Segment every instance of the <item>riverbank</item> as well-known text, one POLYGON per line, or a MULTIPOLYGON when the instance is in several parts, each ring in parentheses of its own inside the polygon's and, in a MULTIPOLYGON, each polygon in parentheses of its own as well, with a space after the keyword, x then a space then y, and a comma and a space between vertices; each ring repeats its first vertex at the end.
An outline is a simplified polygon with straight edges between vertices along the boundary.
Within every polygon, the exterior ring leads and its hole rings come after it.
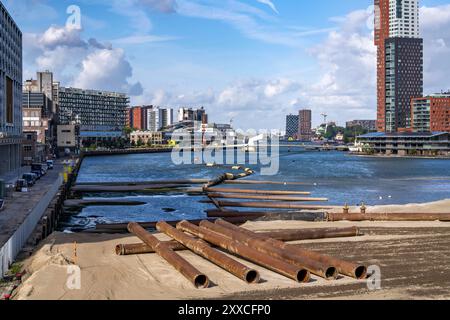
MULTIPOLYGON (((139 241, 132 235, 78 234, 54 233, 39 246, 31 257, 23 261, 27 274, 22 284, 14 294, 13 299, 209 299, 218 298, 241 299, 319 299, 326 298, 379 299, 450 298, 450 279, 444 276, 450 271, 450 257, 447 253, 450 242, 450 223, 439 222, 344 222, 261 221, 245 223, 244 227, 254 230, 263 230, 329 227, 347 227, 353 225, 360 227, 364 235, 359 237, 299 241, 304 247, 345 259, 369 265, 378 265, 381 269, 381 290, 370 291, 365 281, 342 277, 335 281, 327 281, 313 276, 311 281, 305 284, 299 283, 248 262, 240 261, 260 271, 263 282, 256 284, 248 285, 218 267, 190 252, 184 251, 179 253, 211 278, 213 285, 206 289, 196 289, 181 275, 155 254, 128 256, 117 256, 113 250, 117 243, 134 243, 139 241), (67 277, 67 266, 71 265, 74 258, 74 242, 76 242, 76 260, 81 269, 81 290, 70 290, 66 287, 67 277)), ((414 209, 423 212, 447 212, 450 205, 450 199, 431 203, 396 206, 380 206, 368 207, 368 212, 409 212, 414 209)), ((163 235, 157 235, 161 239, 169 239, 163 235)))
POLYGON ((405 159, 433 159, 446 160, 450 160, 450 156, 430 156, 422 155, 424 156, 416 155, 407 155, 389 154, 391 155, 383 154, 367 154, 355 152, 349 152, 350 155, 362 157, 373 158, 394 158, 405 159))

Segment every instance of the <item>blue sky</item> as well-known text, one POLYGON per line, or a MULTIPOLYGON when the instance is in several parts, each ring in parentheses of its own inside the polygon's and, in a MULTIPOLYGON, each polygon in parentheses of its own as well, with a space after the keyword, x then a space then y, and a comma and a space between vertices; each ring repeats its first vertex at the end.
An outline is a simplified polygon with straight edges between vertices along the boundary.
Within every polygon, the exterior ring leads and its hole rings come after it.
MULTIPOLYGON (((233 118, 235 125, 244 129, 251 128, 283 129, 286 114, 295 112, 301 108, 312 108, 315 126, 321 121, 320 113, 327 112, 330 119, 342 124, 347 120, 359 118, 375 118, 375 50, 372 39, 370 0, 315 0, 109 0, 2 0, 24 33, 24 78, 35 77, 36 70, 51 69, 63 85, 128 92, 133 104, 155 104, 176 108, 183 106, 206 106, 212 121, 227 122, 233 118), (67 7, 75 4, 81 8, 81 30, 66 28, 67 7)), ((450 2, 441 0, 421 0, 422 33, 425 41, 425 92, 430 93, 443 89, 450 89, 450 63, 446 61, 450 52, 450 2)))

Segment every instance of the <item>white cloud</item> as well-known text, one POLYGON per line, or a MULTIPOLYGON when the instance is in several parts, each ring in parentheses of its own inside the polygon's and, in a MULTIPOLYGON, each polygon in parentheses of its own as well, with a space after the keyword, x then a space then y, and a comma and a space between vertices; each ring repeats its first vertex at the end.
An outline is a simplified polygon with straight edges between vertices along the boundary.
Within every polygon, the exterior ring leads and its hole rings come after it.
POLYGON ((75 79, 74 84, 75 87, 84 88, 93 88, 101 90, 110 90, 113 88, 121 92, 129 92, 131 87, 133 89, 134 93, 138 95, 142 94, 142 87, 138 84, 129 84, 127 80, 132 76, 132 68, 130 64, 126 59, 123 49, 115 48, 117 49, 99 49, 94 51, 86 56, 81 63, 81 71, 75 79))
POLYGON ((178 39, 175 37, 166 36, 146 35, 133 35, 135 36, 130 36, 113 40, 112 41, 113 43, 133 45, 136 44, 152 43, 159 42, 163 42, 172 41, 178 39))
POLYGON ((86 89, 98 89, 124 92, 129 94, 138 95, 142 94, 143 89, 140 83, 130 83, 129 80, 132 76, 132 68, 126 57, 123 49, 113 47, 109 44, 102 44, 95 39, 83 40, 81 36, 82 31, 71 28, 52 26, 41 34, 24 34, 24 46, 25 50, 24 59, 28 70, 33 67, 37 70, 51 70, 62 84, 80 87, 86 89))
POLYGON ((138 0, 141 4, 149 6, 159 11, 168 13, 175 12, 176 8, 176 0, 138 0))
POLYGON ((41 45, 48 49, 52 49, 63 46, 72 47, 86 47, 86 43, 82 40, 80 36, 81 30, 73 28, 68 28, 53 26, 51 26, 43 33, 39 40, 41 45))
POLYGON ((58 12, 52 7, 45 3, 45 1, 29 0, 4 0, 3 2, 11 15, 17 19, 31 23, 35 22, 46 21, 50 21, 58 18, 58 12))
POLYGON ((421 19, 421 33, 424 40, 424 86, 425 94, 440 92, 442 90, 450 90, 450 80, 449 76, 450 72, 450 33, 447 31, 450 30, 450 4, 433 7, 423 7, 420 9, 421 19))
POLYGON ((270 7, 275 13, 279 14, 279 12, 274 4, 271 0, 257 0, 258 2, 266 5, 270 7))

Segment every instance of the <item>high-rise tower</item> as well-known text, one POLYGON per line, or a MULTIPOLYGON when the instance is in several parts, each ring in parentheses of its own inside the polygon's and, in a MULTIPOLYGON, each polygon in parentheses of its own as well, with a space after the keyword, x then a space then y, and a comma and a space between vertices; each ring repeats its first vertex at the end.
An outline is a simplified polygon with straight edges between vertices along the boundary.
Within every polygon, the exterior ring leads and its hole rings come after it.
POLYGON ((423 43, 419 33, 419 13, 418 0, 375 0, 376 13, 375 24, 375 44, 378 48, 377 57, 377 131, 395 132, 400 129, 410 127, 411 123, 411 99, 423 96, 423 43))
POLYGON ((390 6, 389 4, 390 0, 375 0, 374 4, 375 6, 375 32, 374 36, 375 44, 377 47, 377 131, 385 131, 385 115, 386 111, 385 106, 385 94, 386 90, 385 79, 385 41, 389 36, 389 10, 390 6))

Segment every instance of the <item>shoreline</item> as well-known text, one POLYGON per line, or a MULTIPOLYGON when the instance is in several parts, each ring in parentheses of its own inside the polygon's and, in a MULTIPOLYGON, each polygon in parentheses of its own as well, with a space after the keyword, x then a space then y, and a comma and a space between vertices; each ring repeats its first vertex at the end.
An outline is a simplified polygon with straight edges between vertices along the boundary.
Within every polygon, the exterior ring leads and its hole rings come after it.
MULTIPOLYGON (((253 230, 274 230, 298 228, 339 227, 358 226, 365 235, 358 237, 297 241, 303 246, 338 257, 365 264, 378 264, 382 267, 385 289, 373 292, 368 290, 365 281, 344 277, 332 282, 315 277, 309 283, 301 284, 241 259, 237 260, 260 271, 263 283, 248 285, 218 267, 189 251, 179 253, 209 276, 214 284, 206 289, 196 289, 168 264, 155 254, 128 256, 117 256, 113 250, 117 243, 134 243, 139 240, 132 235, 72 233, 54 233, 37 247, 32 256, 22 261, 27 272, 23 282, 14 293, 13 299, 136 299, 140 300, 153 299, 220 299, 224 298, 241 299, 268 299, 275 298, 302 299, 345 298, 360 299, 373 298, 377 299, 416 298, 414 290, 424 276, 431 286, 425 286, 417 297, 428 295, 438 298, 450 298, 450 279, 442 280, 441 273, 450 271, 450 257, 446 254, 450 239, 450 223, 434 221, 422 222, 346 222, 325 222, 281 221, 248 221, 243 227, 253 230), (68 266, 72 265, 74 242, 77 242, 77 264, 81 267, 82 285, 80 290, 69 290, 65 287, 68 266), (418 276, 408 282, 408 275, 413 267, 418 276), (436 265, 437 256, 443 261, 436 265), (404 267, 404 261, 410 261, 409 265, 404 267)), ((419 209, 423 212, 449 211, 450 199, 429 203, 367 207, 367 211, 405 212, 419 209)), ((158 239, 168 240, 168 236, 157 234, 158 239)))
POLYGON ((368 154, 361 154, 349 152, 348 154, 354 156, 371 158, 375 158, 390 159, 388 158, 397 159, 422 159, 443 160, 450 160, 450 157, 442 156, 419 156, 407 155, 403 156, 399 155, 394 155, 376 154, 372 155, 368 154))

